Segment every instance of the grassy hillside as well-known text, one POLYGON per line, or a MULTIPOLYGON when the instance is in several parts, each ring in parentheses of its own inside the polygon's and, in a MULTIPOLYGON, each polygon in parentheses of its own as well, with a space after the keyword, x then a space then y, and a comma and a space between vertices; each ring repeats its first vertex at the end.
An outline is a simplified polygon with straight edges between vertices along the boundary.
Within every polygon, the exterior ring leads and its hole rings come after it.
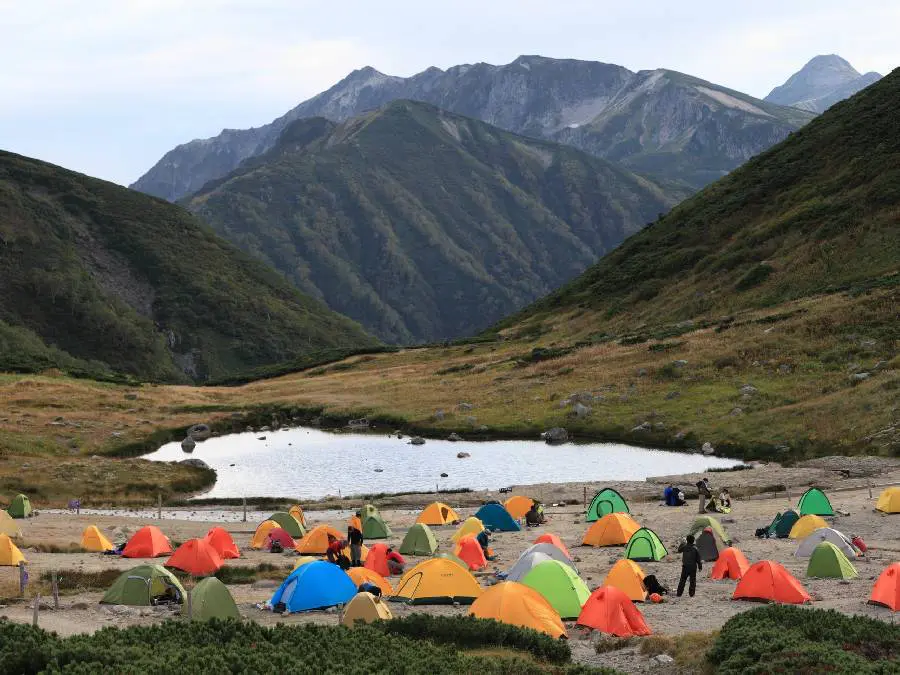
POLYGON ((348 315, 385 340, 406 343, 452 338, 473 333, 566 282, 684 196, 683 189, 660 186, 609 163, 564 146, 513 135, 479 121, 448 113, 426 104, 400 101, 337 126, 321 118, 294 121, 271 152, 249 161, 228 177, 211 183, 186 203, 225 237, 281 271, 302 290, 325 301, 334 310, 348 315))
POLYGON ((11 153, 0 154, 0 370, 27 372, 56 368, 75 374, 106 378, 122 373, 149 380, 206 380, 297 357, 324 348, 358 348, 376 343, 356 324, 296 291, 280 277, 222 240, 184 209, 130 190, 11 153))

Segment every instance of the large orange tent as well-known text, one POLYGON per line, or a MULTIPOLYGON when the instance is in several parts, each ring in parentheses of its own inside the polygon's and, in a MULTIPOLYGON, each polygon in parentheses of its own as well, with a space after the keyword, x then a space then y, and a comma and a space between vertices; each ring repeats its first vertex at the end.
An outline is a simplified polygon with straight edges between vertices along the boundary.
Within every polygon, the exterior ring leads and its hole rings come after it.
POLYGON ((549 533, 545 533, 536 538, 533 543, 535 544, 546 543, 554 545, 558 548, 571 560, 571 555, 567 548, 560 538, 555 534, 549 533))
POLYGON ((534 502, 531 498, 519 495, 516 495, 511 497, 504 502, 504 506, 506 509, 514 519, 519 519, 524 518, 526 514, 531 508, 534 502))
POLYGON ((877 579, 872 591, 869 601, 870 603, 882 605, 889 608, 894 611, 900 611, 900 563, 893 563, 886 568, 877 579))
POLYGON ((296 545, 296 550, 303 555, 317 554, 322 555, 326 553, 329 541, 328 540, 329 534, 336 539, 340 540, 344 538, 341 532, 328 525, 319 525, 308 532, 296 545))
POLYGON ((583 540, 582 545, 599 546, 626 545, 634 533, 641 529, 639 524, 631 518, 629 514, 616 512, 605 515, 594 523, 587 531, 583 540))
POLYGON ((81 548, 87 551, 96 552, 104 552, 113 550, 115 548, 111 542, 103 535, 95 525, 89 525, 83 532, 81 540, 81 548))
POLYGON ((721 551, 717 560, 711 571, 711 579, 726 579, 740 580, 746 573, 750 567, 750 563, 742 552, 738 549, 734 547, 728 547, 721 551))
POLYGON ((363 567, 352 567, 346 572, 358 587, 364 583, 370 583, 379 587, 384 596, 389 596, 393 594, 394 590, 390 582, 381 575, 370 569, 363 567))
POLYGON ((583 626, 619 637, 644 636, 651 634, 651 630, 647 625, 641 613, 623 591, 613 586, 602 586, 593 592, 584 605, 575 625, 583 626))
POLYGON ((231 535, 221 527, 217 526, 210 529, 207 533, 206 537, 209 542, 217 552, 223 559, 234 559, 240 557, 240 552, 231 535))
POLYGON ((383 543, 379 543, 373 545, 369 550, 368 554, 364 563, 364 567, 375 572, 385 578, 390 576, 390 569, 387 562, 388 546, 383 543))
POLYGON ((277 522, 270 520, 265 520, 257 528, 251 540, 250 547, 251 549, 258 550, 265 548, 268 536, 271 531, 281 527, 277 522))
POLYGON ((646 574, 636 562, 628 559, 620 559, 612 567, 603 582, 603 586, 612 586, 622 591, 634 602, 647 600, 647 591, 643 583, 646 574))
POLYGON ((130 539, 123 550, 122 556, 128 558, 151 558, 171 554, 172 550, 169 540, 156 526, 146 526, 139 529, 130 539))
POLYGON ((205 539, 191 539, 180 546, 164 564, 168 567, 174 567, 195 576, 207 576, 213 574, 225 563, 209 540, 205 539))
POLYGON ((446 504, 439 502, 433 502, 424 508, 415 522, 431 526, 436 526, 452 524, 460 521, 461 519, 458 513, 446 504))
POLYGON ((476 538, 472 535, 467 535, 459 540, 453 553, 467 564, 470 570, 475 571, 482 569, 487 566, 487 561, 482 548, 476 538))
POLYGON ((732 599, 739 600, 753 600, 770 601, 789 604, 801 604, 812 601, 810 597, 798 580, 791 575, 781 564, 773 561, 763 560, 751 565, 736 586, 732 599))
POLYGON ((505 623, 531 629, 548 634, 554 638, 566 636, 566 630, 557 612, 540 593, 522 584, 515 582, 504 582, 492 586, 478 597, 472 605, 469 613, 477 618, 492 619, 505 623))

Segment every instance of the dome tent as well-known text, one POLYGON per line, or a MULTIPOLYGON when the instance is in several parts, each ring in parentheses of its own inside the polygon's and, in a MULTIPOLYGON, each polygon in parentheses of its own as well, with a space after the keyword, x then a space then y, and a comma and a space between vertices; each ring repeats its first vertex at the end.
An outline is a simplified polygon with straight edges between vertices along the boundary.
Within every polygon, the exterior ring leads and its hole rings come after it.
POLYGON ((637 561, 659 561, 669 553, 656 533, 652 530, 648 528, 640 528, 629 540, 625 552, 625 558, 637 561))
POLYGON ((801 497, 798 504, 798 511, 801 516, 809 515, 826 516, 833 516, 834 514, 832 506, 828 498, 823 491, 817 488, 809 488, 801 497))
POLYGON ((433 502, 423 509, 415 523, 419 523, 431 526, 438 526, 452 524, 460 521, 460 517, 458 513, 446 504, 439 502, 433 502))
POLYGON ((20 550, 8 535, 0 534, 0 566, 17 566, 21 562, 27 562, 20 550))
POLYGON ((348 575, 358 587, 365 583, 369 583, 379 587, 383 595, 388 596, 392 595, 394 591, 393 587, 388 580, 373 570, 363 567, 353 567, 346 571, 348 575))
POLYGON ((731 544, 731 540, 721 523, 717 518, 709 515, 705 515, 696 517, 686 533, 696 536, 706 528, 711 528, 715 534, 726 547, 731 544))
POLYGON ((633 534, 641 529, 639 524, 628 514, 618 513, 612 513, 604 516, 594 523, 587 531, 581 544, 592 546, 610 546, 627 544, 633 534))
POLYGON ((438 547, 437 542, 433 534, 428 525, 418 523, 410 527, 401 544, 399 550, 400 553, 406 555, 432 555, 438 547))
POLYGON ((303 555, 308 555, 313 554, 324 555, 327 551, 329 535, 338 540, 343 539, 343 535, 336 529, 328 525, 318 525, 307 533, 295 546, 296 550, 303 555))
POLYGON ((502 582, 489 588, 472 604, 469 614, 478 618, 491 619, 512 625, 535 630, 549 635, 554 638, 566 637, 566 630, 558 614, 545 598, 531 588, 515 582, 502 582))
POLYGON ((288 512, 275 512, 266 519, 276 522, 283 529, 294 539, 302 538, 306 533, 304 528, 298 520, 288 512))
POLYGON ((811 556, 818 545, 823 542, 830 542, 843 552, 849 558, 854 558, 858 555, 854 546, 848 537, 834 528, 818 528, 801 541, 795 554, 796 557, 807 557, 811 556))
POLYGON ((483 506, 476 512, 475 517, 479 519, 485 528, 492 531, 500 531, 504 532, 513 531, 520 531, 521 527, 512 516, 501 504, 495 503, 488 503, 483 506))
POLYGON ((584 582, 570 566, 555 560, 543 561, 534 567, 522 578, 520 583, 533 589, 542 595, 559 614, 562 619, 575 619, 580 613, 582 607, 591 593, 584 582))
POLYGON ((531 508, 535 501, 527 496, 515 495, 506 500, 503 505, 513 518, 518 520, 524 518, 527 513, 531 508))
POLYGON ((392 536, 392 531, 380 514, 375 506, 368 504, 362 508, 360 517, 362 526, 362 533, 366 539, 384 539, 392 536))
POLYGON ((341 619, 341 624, 352 629, 357 622, 367 624, 379 620, 389 620, 393 618, 391 611, 385 602, 381 599, 368 592, 359 592, 345 607, 341 619))
POLYGON ((398 582, 392 600, 401 601, 411 604, 470 604, 481 595, 482 590, 477 581, 468 570, 454 562, 443 558, 431 558, 420 563, 406 572, 398 582))
POLYGON ((185 590, 179 581, 170 571, 159 565, 153 564, 140 565, 122 573, 113 583, 104 595, 100 602, 102 604, 137 606, 150 606, 156 598, 171 594, 171 598, 178 603, 182 603, 185 596, 185 590))
POLYGON ((849 579, 858 577, 858 572, 840 549, 830 542, 825 541, 818 544, 809 559, 807 570, 807 577, 828 578, 849 579))
POLYGON ((122 552, 122 556, 126 558, 152 558, 172 554, 172 549, 169 540, 156 526, 144 526, 135 532, 126 545, 122 552))
POLYGON ((602 586, 593 592, 585 603, 575 625, 586 627, 619 637, 643 636, 650 635, 651 631, 647 625, 641 613, 623 591, 611 586, 602 586))
POLYGON ((101 552, 110 551, 115 548, 111 542, 103 535, 95 525, 89 525, 83 532, 81 540, 81 548, 87 551, 94 552, 101 552))
POLYGON ((811 601, 810 597, 798 580, 791 575, 783 566, 776 562, 767 560, 763 560, 752 565, 745 573, 737 585, 731 599, 738 600, 757 600, 770 601, 789 604, 802 604, 811 601))
POLYGON ((711 571, 711 578, 719 580, 727 578, 737 580, 741 579, 748 569, 750 565, 743 553, 738 548, 730 547, 723 550, 711 571))
POLYGON ((563 542, 556 534, 550 533, 545 533, 534 539, 534 544, 546 543, 554 545, 564 553, 567 558, 571 559, 571 554, 563 542))
POLYGON ((10 537, 18 538, 22 536, 22 532, 15 520, 4 510, 0 510, 0 534, 4 534, 10 537))
MULTIPOLYGON (((214 577, 208 577, 201 580, 190 592, 190 619, 195 620, 226 619, 231 618, 240 619, 241 615, 231 594, 225 585, 218 579, 214 577)), ((182 614, 186 616, 188 612, 188 603, 182 604, 182 614)))
POLYGON ((487 561, 480 543, 476 539, 473 535, 468 535, 458 541, 454 551, 454 555, 465 562, 470 570, 475 571, 480 570, 487 567, 487 561))
POLYGON ((30 517, 32 516, 33 510, 29 498, 23 494, 18 494, 13 498, 7 511, 11 517, 20 519, 30 517))
POLYGON ((557 547, 551 544, 545 542, 538 544, 534 544, 523 552, 507 573, 506 579, 512 581, 519 581, 531 568, 548 559, 557 560, 563 563, 574 567, 573 562, 557 547))
POLYGON ((604 488, 596 493, 586 511, 585 522, 593 522, 598 520, 604 516, 613 513, 631 513, 626 501, 617 491, 611 488, 604 488))
POLYGON ((613 586, 624 592, 632 602, 644 602, 647 597, 647 591, 643 583, 646 574, 636 562, 626 559, 620 559, 612 567, 603 582, 602 586, 613 586))
POLYGON ((357 592, 357 588, 352 579, 338 566, 324 561, 316 561, 302 566, 293 571, 276 591, 268 603, 273 607, 283 603, 287 611, 294 612, 325 608, 345 604, 350 601, 357 592))
POLYGON ((784 538, 788 538, 792 528, 799 518, 799 516, 794 510, 789 510, 785 512, 777 514, 768 528, 767 531, 769 537, 784 538))
POLYGON ((884 606, 894 611, 900 611, 900 562, 889 565, 880 575, 874 585, 869 600, 869 604, 875 604, 884 606))
POLYGON ((451 538, 453 542, 456 542, 463 537, 470 534, 472 535, 476 535, 485 529, 485 527, 481 520, 476 517, 469 517, 464 521, 456 531, 451 538))
POLYGON ((900 513, 900 486, 893 486, 885 489, 878 498, 876 505, 876 510, 886 513, 900 513))
POLYGON ((208 576, 213 574, 224 565, 224 561, 207 538, 201 539, 197 538, 189 540, 177 548, 164 565, 184 571, 193 576, 208 576))
POLYGON ((231 535, 223 528, 219 526, 215 526, 207 532, 206 538, 217 552, 223 559, 235 559, 240 557, 240 552, 231 535))
POLYGON ((807 537, 816 530, 822 528, 828 529, 828 524, 824 519, 817 515, 804 515, 797 520, 792 527, 788 536, 792 539, 802 539, 807 537))
POLYGON ((270 520, 264 520, 257 528, 251 540, 250 547, 251 549, 258 550, 265 548, 268 536, 271 531, 275 529, 281 529, 277 522, 270 520))

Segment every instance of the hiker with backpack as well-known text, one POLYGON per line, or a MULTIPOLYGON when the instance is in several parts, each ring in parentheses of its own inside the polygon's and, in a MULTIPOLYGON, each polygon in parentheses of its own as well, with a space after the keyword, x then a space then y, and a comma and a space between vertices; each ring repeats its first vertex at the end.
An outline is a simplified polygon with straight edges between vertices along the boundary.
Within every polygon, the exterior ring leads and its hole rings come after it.
POLYGON ((689 581, 689 596, 694 597, 696 589, 696 579, 697 571, 702 569, 702 558, 700 553, 695 544, 695 540, 693 535, 688 535, 683 543, 677 549, 679 553, 682 553, 682 570, 676 593, 678 597, 682 597, 686 581, 689 581))
POLYGON ((707 503, 712 497, 712 493, 709 485, 709 481, 707 477, 704 477, 695 484, 698 490, 698 497, 699 503, 698 512, 702 514, 706 513, 706 507, 707 503))

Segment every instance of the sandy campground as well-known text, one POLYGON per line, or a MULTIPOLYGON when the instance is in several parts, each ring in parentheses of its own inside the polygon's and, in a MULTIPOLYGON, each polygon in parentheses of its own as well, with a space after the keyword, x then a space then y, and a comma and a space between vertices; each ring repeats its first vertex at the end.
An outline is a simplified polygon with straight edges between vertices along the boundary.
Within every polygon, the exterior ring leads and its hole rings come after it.
MULTIPOLYGON (((737 500, 731 514, 720 517, 730 536, 751 562, 768 558, 783 563, 802 583, 814 599, 813 607, 864 615, 895 623, 899 617, 888 610, 865 603, 876 577, 890 562, 900 561, 900 515, 885 515, 875 511, 867 487, 840 488, 843 481, 835 480, 830 497, 835 510, 845 514, 834 517, 834 526, 847 534, 859 534, 873 550, 855 563, 860 577, 849 582, 805 578, 806 559, 795 558, 796 540, 756 539, 753 530, 769 523, 774 513, 790 507, 786 496, 737 500)), ((493 582, 493 570, 507 570, 541 532, 555 532, 569 546, 581 575, 591 590, 599 586, 610 567, 624 553, 622 547, 596 548, 579 546, 587 526, 583 521, 583 506, 548 507, 549 523, 543 527, 520 532, 495 534, 493 546, 499 556, 488 572, 478 575, 483 587, 493 582)), ((730 617, 757 605, 730 600, 735 581, 709 581, 709 566, 703 566, 696 597, 671 598, 663 604, 638 605, 654 633, 671 635, 717 629, 730 617)), ((176 542, 203 535, 215 523, 201 520, 143 521, 129 516, 52 514, 44 513, 22 523, 24 538, 30 543, 78 544, 83 527, 94 523, 115 542, 144 524, 157 524, 176 542)), ((146 608, 116 608, 99 605, 100 591, 62 595, 60 610, 41 609, 40 626, 64 634, 91 632, 106 626, 126 626, 152 623, 171 616, 168 612, 146 608)), ((677 542, 696 515, 696 500, 680 508, 666 508, 659 502, 631 502, 634 519, 657 532, 671 552, 662 562, 641 564, 646 573, 652 573, 673 590, 680 571, 680 558, 674 551, 677 542)), ((336 625, 340 617, 337 611, 319 611, 281 617, 256 607, 270 598, 277 581, 229 586, 244 618, 268 625, 311 622, 336 625)), ((112 568, 127 569, 141 562, 93 553, 46 553, 25 549, 31 579, 55 568, 63 577, 67 570, 98 571, 112 568)), ((615 652, 597 656, 590 642, 568 623, 574 658, 583 663, 612 666, 631 672, 647 672, 659 666, 646 659, 615 652)), ((247 548, 256 523, 228 522, 223 524, 241 548, 243 557, 225 564, 251 567, 263 562, 291 566, 293 556, 253 551, 247 548)), ((394 533, 387 543, 399 544, 418 512, 412 509, 381 510, 394 533)), ((33 600, 22 600, 0 607, 0 615, 14 621, 31 622, 33 600)), ((467 607, 437 606, 410 607, 392 603, 391 608, 396 616, 420 611, 434 614, 464 614, 467 607)), ((442 551, 452 550, 451 536, 455 527, 433 528, 442 551)), ((14 568, 0 568, 0 583, 6 591, 14 585, 17 574, 14 568)), ((338 519, 322 520, 320 516, 336 513, 307 513, 312 525, 327 522, 343 530, 346 522, 338 519)), ((877 478, 879 483, 900 484, 900 468, 895 467, 877 478)), ((473 507, 460 508, 463 518, 475 512, 473 507)), ((409 557, 412 565, 421 558, 409 557)), ((680 483, 689 484, 686 476, 680 483)))

